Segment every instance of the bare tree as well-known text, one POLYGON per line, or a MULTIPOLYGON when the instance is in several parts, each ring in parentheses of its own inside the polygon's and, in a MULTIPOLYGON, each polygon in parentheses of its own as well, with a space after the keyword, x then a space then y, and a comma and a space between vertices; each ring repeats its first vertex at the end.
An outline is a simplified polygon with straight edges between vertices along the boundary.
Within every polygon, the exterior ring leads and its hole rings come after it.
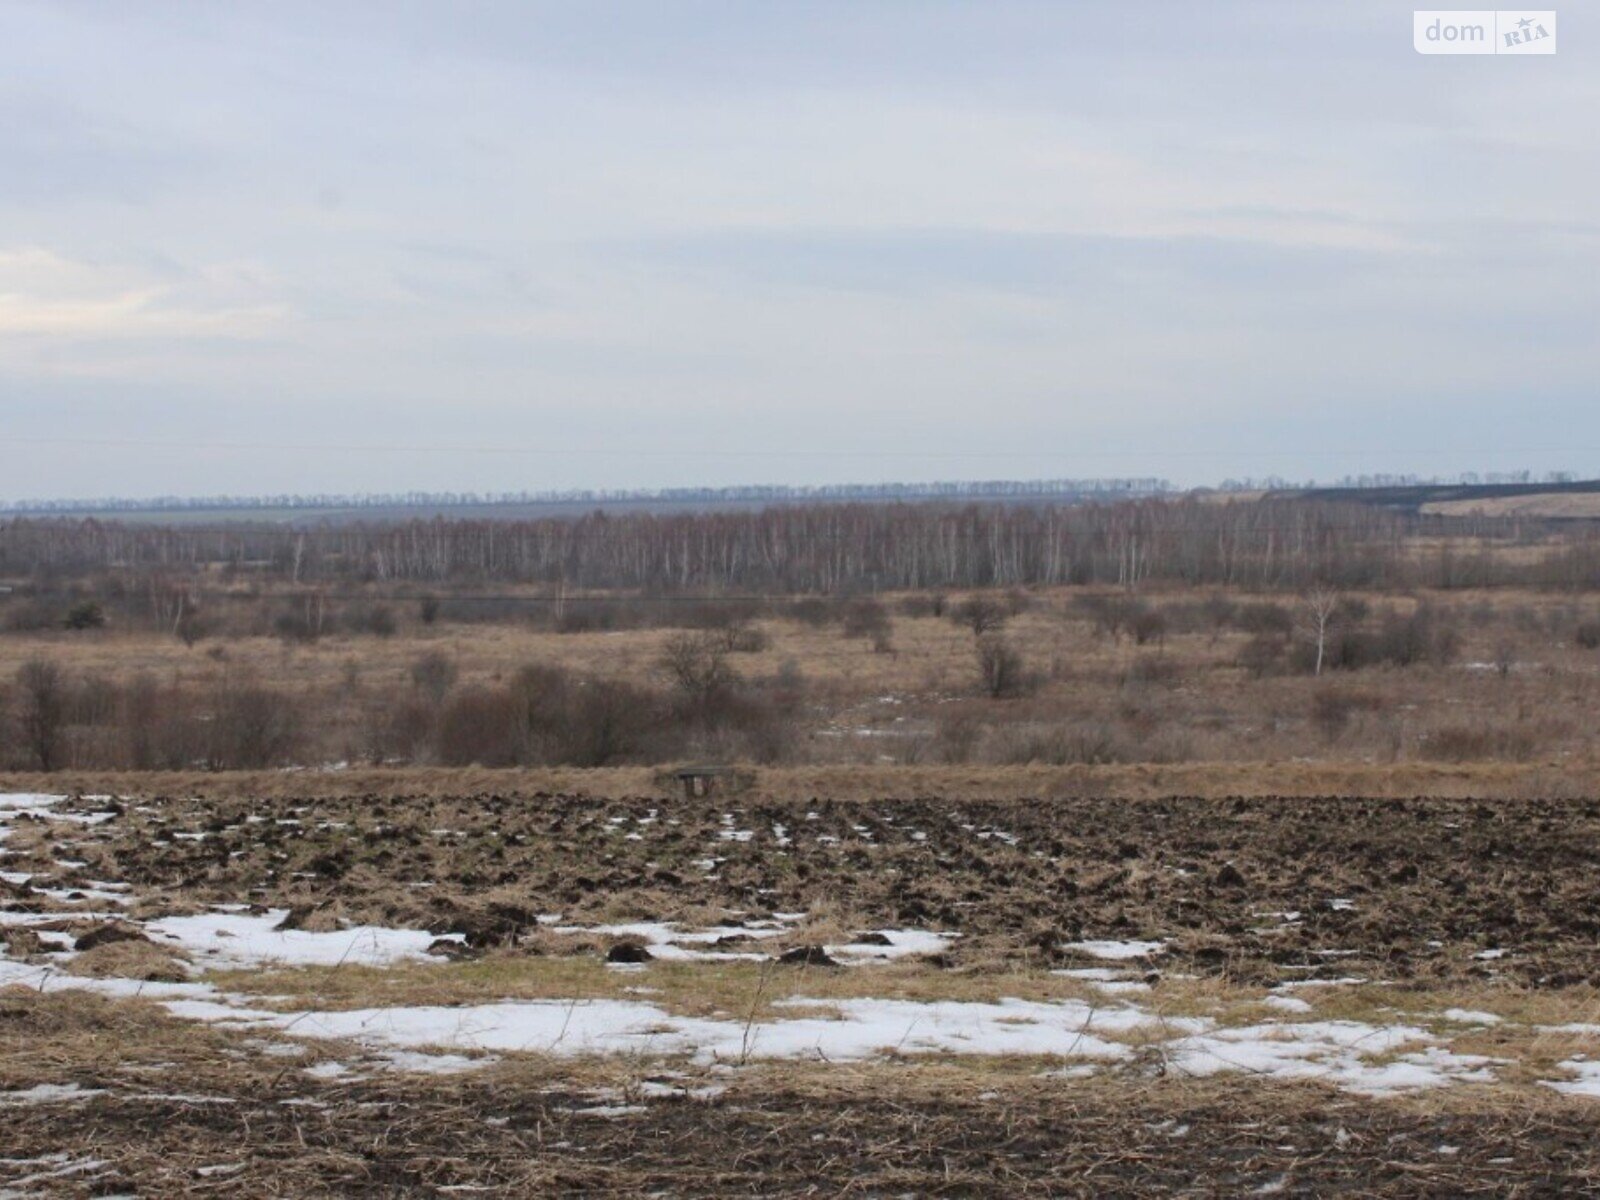
POLYGON ((209 769, 257 769, 278 765, 291 757, 300 735, 300 719, 294 701, 287 693, 255 685, 224 682, 216 692, 209 727, 209 742, 206 758, 209 769))
POLYGON ((724 694, 738 679, 728 660, 729 652, 725 641, 712 634, 702 633, 677 634, 666 642, 659 663, 666 676, 683 695, 698 706, 707 707, 724 694))
POLYGON ((994 699, 1013 695, 1022 689, 1024 672, 1022 656, 998 634, 989 634, 979 638, 977 649, 977 658, 980 675, 985 691, 994 699))
POLYGON ((1304 598, 1304 628, 1307 635, 1315 644, 1315 663, 1314 674, 1320 676, 1325 659, 1327 640, 1337 621, 1341 599, 1338 593, 1330 588, 1319 586, 1309 591, 1304 598))
POLYGON ((61 731, 65 718, 65 688, 59 667, 54 663, 40 659, 31 659, 18 669, 17 681, 21 696, 20 724, 24 740, 42 771, 51 772, 58 766, 61 731))
POLYGON ((975 637, 982 639, 985 635, 997 632, 1003 627, 1009 615, 1005 605, 994 597, 980 595, 968 598, 955 608, 952 619, 971 629, 975 637))
POLYGON ((458 669, 455 661, 442 652, 434 650, 422 655, 412 664, 411 677, 414 686, 435 707, 441 705, 446 695, 458 678, 458 669))

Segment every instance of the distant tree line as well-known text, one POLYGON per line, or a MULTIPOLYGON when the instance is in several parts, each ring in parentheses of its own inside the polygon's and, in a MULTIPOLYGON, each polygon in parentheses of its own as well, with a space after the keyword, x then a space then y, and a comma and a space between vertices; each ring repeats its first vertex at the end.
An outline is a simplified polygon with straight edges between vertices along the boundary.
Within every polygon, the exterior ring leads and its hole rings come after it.
POLYGON ((1340 588, 1498 585, 1585 587, 1600 585, 1600 543, 1591 532, 1570 533, 1541 554, 1494 555, 1494 543, 1543 538, 1551 527, 1528 519, 1423 517, 1352 503, 1275 500, 1231 503, 1149 499, 1113 504, 1072 506, 888 504, 791 506, 745 511, 673 513, 633 512, 506 521, 443 519, 294 528, 253 524, 157 525, 85 519, 17 518, 0 522, 0 574, 15 578, 109 571, 167 575, 219 570, 302 585, 348 582, 407 584, 488 583, 540 584, 569 591, 625 589, 654 593, 833 593, 1065 584, 1204 584, 1256 588, 1302 588, 1317 582, 1340 588))
POLYGON ((399 493, 235 495, 28 499, 0 504, 0 511, 18 514, 349 509, 454 508, 541 505, 774 503, 919 499, 974 499, 1016 497, 1034 497, 1072 500, 1156 495, 1172 492, 1172 484, 1159 478, 1097 478, 818 485, 747 485, 723 487, 479 492, 403 492, 399 493))

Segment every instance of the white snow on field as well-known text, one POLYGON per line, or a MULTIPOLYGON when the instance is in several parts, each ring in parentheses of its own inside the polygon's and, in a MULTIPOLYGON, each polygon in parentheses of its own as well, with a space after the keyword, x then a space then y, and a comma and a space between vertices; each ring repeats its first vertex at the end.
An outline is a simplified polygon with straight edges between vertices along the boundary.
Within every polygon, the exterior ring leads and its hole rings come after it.
MULTIPOLYGON (((296 1038, 350 1039, 381 1052, 397 1067, 410 1061, 392 1052, 433 1047, 458 1054, 433 1061, 415 1060, 414 1069, 464 1070, 483 1063, 458 1057, 461 1052, 522 1052, 562 1056, 607 1055, 686 1057, 705 1064, 780 1059, 857 1061, 887 1054, 1028 1055, 1107 1062, 1128 1059, 1133 1053, 1116 1035, 1164 1033, 1170 1040, 1156 1043, 1170 1072, 1197 1076, 1239 1072, 1274 1079, 1323 1080, 1353 1093, 1381 1096, 1463 1082, 1492 1082, 1495 1059, 1452 1052, 1423 1028, 1329 1021, 1219 1028, 1206 1018, 1163 1019, 1133 1006, 1100 1008, 1077 1001, 922 1002, 868 998, 841 1000, 792 999, 776 1006, 795 1015, 755 1022, 677 1016, 653 1004, 633 1000, 535 1001, 452 1007, 437 1006, 286 1013, 239 1007, 222 998, 168 1000, 173 1015, 268 1029, 296 1038)), ((1600 1063, 1563 1064, 1583 1079, 1550 1085, 1566 1091, 1600 1095, 1600 1063)))
POLYGON ((430 1054, 409 1050, 391 1050, 383 1053, 381 1058, 388 1067, 395 1070, 416 1073, 449 1075, 482 1068, 500 1060, 493 1057, 470 1058, 455 1054, 430 1054))
MULTIPOLYGON (((438 937, 425 931, 363 926, 328 932, 276 929, 289 912, 278 908, 259 915, 220 912, 156 919, 142 926, 154 941, 189 952, 200 966, 211 968, 286 966, 386 965, 399 961, 425 958, 427 949, 438 937)), ((460 940, 460 935, 448 935, 446 940, 460 940)))
POLYGON ((72 1178, 81 1186, 89 1181, 79 1177, 96 1175, 109 1165, 108 1161, 91 1158, 76 1158, 64 1152, 31 1159, 0 1158, 0 1166, 39 1168, 25 1174, 8 1176, 5 1187, 0 1189, 0 1200, 15 1200, 47 1194, 39 1190, 24 1190, 55 1181, 72 1178))
POLYGON ((1079 1002, 1050 1003, 1005 999, 997 1003, 908 1001, 869 999, 830 1001, 796 999, 782 1003, 797 1016, 760 1022, 682 1017, 644 1002, 615 1000, 513 1002, 460 1007, 423 1007, 322 1012, 271 1013, 200 1001, 182 1001, 168 1005, 175 1014, 278 1029, 292 1037, 351 1038, 372 1046, 439 1047, 450 1050, 515 1051, 561 1055, 642 1054, 689 1057, 704 1062, 802 1058, 830 1061, 859 1060, 887 1053, 1021 1054, 1109 1060, 1128 1057, 1130 1048, 1096 1034, 1123 1032, 1153 1024, 1153 1017, 1132 1009, 1097 1009, 1079 1002))
POLYGON ((1281 1011, 1297 1013, 1310 1013, 1314 1007, 1308 1002, 1295 996, 1273 994, 1269 993, 1263 1000, 1263 1004, 1281 1011))
MULTIPOLYGON (((668 961, 762 961, 770 955, 751 951, 715 948, 723 939, 769 939, 788 932, 784 927, 804 918, 805 914, 777 914, 773 920, 743 925, 721 925, 692 931, 667 922, 637 922, 594 926, 564 925, 554 927, 556 933, 571 935, 588 934, 637 940, 645 945, 656 959, 668 961)), ((931 931, 883 929, 870 931, 888 940, 886 945, 857 942, 825 945, 826 952, 847 961, 885 960, 943 952, 958 935, 931 931)))
POLYGON ((65 800, 66 796, 26 793, 0 793, 0 843, 9 836, 11 820, 20 816, 47 818, 53 816, 52 810, 54 806, 65 800))
POLYGON ((1167 1048, 1169 1068, 1184 1074, 1201 1076, 1240 1071, 1283 1079, 1324 1079, 1352 1092, 1377 1095, 1435 1087, 1458 1081, 1487 1082, 1494 1078, 1489 1057, 1455 1054, 1434 1044, 1437 1040, 1425 1030, 1404 1026, 1377 1026, 1355 1021, 1327 1021, 1292 1024, 1267 1024, 1218 1030, 1180 1040, 1167 1048), (1377 1056, 1382 1062, 1365 1061, 1377 1056))
POLYGON ((767 956, 758 953, 705 949, 724 939, 762 939, 778 936, 786 930, 774 924, 745 926, 725 925, 696 930, 686 930, 666 922, 634 922, 596 926, 562 925, 553 927, 554 932, 566 935, 589 934, 639 940, 646 946, 654 957, 662 960, 705 961, 761 960, 767 956))
POLYGON ((26 811, 35 812, 38 816, 37 810, 46 810, 68 798, 64 795, 54 794, 19 793, 0 793, 0 812, 15 812, 26 811))
POLYGON ((14 986, 35 992, 84 991, 115 998, 141 997, 162 1000, 185 998, 210 998, 219 995, 211 985, 200 983, 177 983, 151 982, 122 978, 99 978, 64 974, 55 963, 41 964, 23 963, 0 956, 0 989, 14 986))
POLYGON ((1498 1015, 1488 1012, 1455 1008, 1445 1010, 1440 1016, 1445 1020, 1462 1024, 1489 1025, 1499 1024, 1502 1020, 1498 1015))
POLYGON ((1090 940, 1067 943, 1065 948, 1078 951, 1091 957, 1109 960, 1121 960, 1150 957, 1165 951, 1165 943, 1158 941, 1142 941, 1090 940))
POLYGON ((830 955, 848 959, 891 959, 909 956, 935 954, 947 950, 959 935, 954 933, 945 933, 928 931, 883 929, 870 931, 888 940, 888 945, 863 943, 830 944, 824 947, 830 955))
POLYGON ((85 1089, 74 1083, 61 1084, 40 1084, 28 1089, 10 1092, 0 1092, 0 1106, 17 1106, 80 1101, 105 1093, 100 1089, 85 1089))
POLYGON ((1578 1059, 1561 1062, 1559 1067, 1576 1075, 1576 1080, 1545 1081, 1545 1085, 1555 1090, 1566 1094, 1600 1098, 1600 1061, 1590 1061, 1578 1059))

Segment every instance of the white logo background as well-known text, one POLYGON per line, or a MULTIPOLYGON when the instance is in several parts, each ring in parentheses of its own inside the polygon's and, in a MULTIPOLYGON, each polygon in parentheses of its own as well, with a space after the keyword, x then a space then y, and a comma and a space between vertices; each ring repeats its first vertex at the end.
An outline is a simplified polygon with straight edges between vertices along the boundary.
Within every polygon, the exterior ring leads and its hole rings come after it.
POLYGON ((1424 10, 1414 12, 1414 48, 1421 54, 1554 54, 1556 50, 1556 12, 1552 10, 1424 10))

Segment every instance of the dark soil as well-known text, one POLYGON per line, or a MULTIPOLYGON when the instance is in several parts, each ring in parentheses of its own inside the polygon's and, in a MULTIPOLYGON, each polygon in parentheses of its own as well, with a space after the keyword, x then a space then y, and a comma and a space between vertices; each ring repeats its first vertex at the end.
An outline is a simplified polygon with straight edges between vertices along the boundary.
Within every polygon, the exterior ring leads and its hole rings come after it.
POLYGON ((0 1108, 0 1184, 37 1169, 15 1163, 74 1148, 104 1163, 89 1181, 67 1179, 33 1194, 85 1195, 372 1196, 451 1194, 629 1196, 917 1195, 1235 1196, 1268 1191, 1294 1196, 1591 1195, 1600 1184, 1600 1122, 1591 1107, 1558 1107, 1535 1114, 1423 1113, 1298 1089, 1244 1084, 1190 1099, 1180 1092, 1098 1092, 1070 1084, 977 1094, 899 1093, 888 1080, 853 1092, 807 1093, 776 1084, 765 1095, 714 1100, 660 1099, 593 1114, 595 1099, 559 1089, 479 1084, 439 1087, 397 1078, 338 1088, 307 1088, 295 1080, 183 1098, 99 1096, 67 1110, 0 1108))
MULTIPOLYGON (((785 803, 610 801, 574 796, 436 798, 364 796, 312 801, 167 800, 132 806, 101 826, 54 825, 33 869, 54 871, 58 887, 114 878, 174 906, 241 901, 296 909, 336 905, 341 917, 464 934, 474 948, 516 940, 552 911, 578 921, 605 904, 663 920, 710 904, 754 916, 843 905, 861 927, 959 930, 953 962, 997 955, 1055 966, 1080 961, 1066 943, 1087 939, 1166 939, 1172 952, 1161 965, 1252 982, 1348 975, 1429 983, 1497 978, 1534 986, 1600 984, 1600 801, 1277 799, 966 803, 929 799, 852 803, 805 800, 785 803), (49 859, 90 859, 73 879, 49 859)), ((24 854, 7 866, 30 869, 24 854)))

